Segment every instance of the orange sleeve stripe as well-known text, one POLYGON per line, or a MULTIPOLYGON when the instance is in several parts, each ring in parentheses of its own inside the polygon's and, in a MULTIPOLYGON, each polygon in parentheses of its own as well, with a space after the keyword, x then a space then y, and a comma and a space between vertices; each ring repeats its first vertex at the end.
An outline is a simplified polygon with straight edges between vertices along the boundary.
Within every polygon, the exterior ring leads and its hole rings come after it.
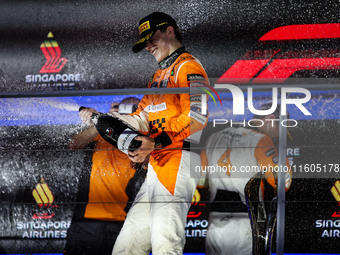
MULTIPOLYGON (((268 136, 263 136, 260 140, 257 145, 254 152, 254 155, 259 165, 263 170, 264 168, 265 167, 275 167, 279 164, 275 163, 274 162, 274 157, 277 157, 277 151, 272 141, 268 136)), ((265 174, 267 180, 270 185, 275 188, 276 184, 275 177, 273 172, 266 171, 265 174)))

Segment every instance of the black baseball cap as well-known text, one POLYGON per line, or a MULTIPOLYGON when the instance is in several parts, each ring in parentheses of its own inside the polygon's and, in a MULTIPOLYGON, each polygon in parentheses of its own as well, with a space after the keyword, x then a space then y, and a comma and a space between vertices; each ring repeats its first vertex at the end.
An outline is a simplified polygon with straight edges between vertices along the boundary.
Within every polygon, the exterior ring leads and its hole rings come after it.
POLYGON ((161 12, 154 12, 140 20, 139 25, 139 32, 140 40, 135 43, 132 49, 134 53, 136 53, 142 50, 146 46, 146 42, 151 39, 155 32, 162 27, 174 26, 172 27, 177 28, 179 28, 178 27, 175 20, 169 15, 165 13, 161 12))

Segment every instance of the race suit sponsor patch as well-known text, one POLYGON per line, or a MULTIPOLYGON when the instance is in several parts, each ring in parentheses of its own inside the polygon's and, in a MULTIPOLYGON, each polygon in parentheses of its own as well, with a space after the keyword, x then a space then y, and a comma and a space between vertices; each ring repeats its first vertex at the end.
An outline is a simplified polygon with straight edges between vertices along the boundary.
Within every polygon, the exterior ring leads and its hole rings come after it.
POLYGON ((157 88, 158 86, 158 82, 153 82, 150 86, 150 88, 157 88))
POLYGON ((197 113, 193 111, 190 111, 188 116, 191 118, 192 118, 197 121, 203 125, 205 125, 205 124, 207 120, 207 118, 203 116, 202 115, 197 113))
POLYGON ((163 79, 160 83, 160 86, 158 87, 162 88, 166 88, 168 84, 169 79, 168 81, 168 79, 164 80, 163 79))
POLYGON ((189 81, 198 80, 205 80, 205 78, 200 74, 188 74, 187 76, 187 80, 189 81))
POLYGON ((148 105, 145 109, 146 112, 157 112, 162 111, 167 109, 166 103, 164 101, 162 104, 154 105, 148 105))
POLYGON ((272 159, 274 164, 277 164, 279 160, 278 156, 274 156, 272 159))
POLYGON ((207 84, 203 81, 199 81, 195 80, 197 81, 191 81, 190 83, 190 87, 207 87, 207 84))
MULTIPOLYGON (((201 112, 201 108, 202 106, 201 102, 191 102, 190 105, 190 107, 198 107, 200 108, 200 112, 201 112)), ((190 109, 193 110, 192 108, 190 109)))
POLYGON ((196 105, 192 104, 191 103, 190 110, 197 113, 201 113, 202 111, 201 105, 200 104, 196 105))
POLYGON ((267 157, 269 157, 275 153, 275 152, 274 148, 273 148, 269 149, 269 150, 265 152, 267 157))
POLYGON ((201 102, 202 100, 202 95, 192 95, 194 96, 190 96, 190 101, 193 102, 201 102))

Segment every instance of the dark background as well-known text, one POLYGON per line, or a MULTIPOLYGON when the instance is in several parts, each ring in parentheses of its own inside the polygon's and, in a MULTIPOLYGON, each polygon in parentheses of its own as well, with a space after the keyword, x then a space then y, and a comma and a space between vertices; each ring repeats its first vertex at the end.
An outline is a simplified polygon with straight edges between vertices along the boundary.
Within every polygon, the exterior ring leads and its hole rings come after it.
MULTIPOLYGON (((60 74, 81 74, 81 80, 74 89, 85 90, 127 88, 145 88, 148 81, 157 66, 153 58, 144 51, 134 55, 131 48, 133 44, 138 38, 137 28, 139 19, 154 11, 163 11, 173 16, 177 21, 184 37, 184 44, 191 53, 201 61, 209 77, 218 78, 236 61, 242 57, 246 51, 254 49, 259 38, 267 32, 280 26, 298 24, 339 23, 339 1, 188 1, 151 1, 0 1, 0 92, 4 95, 11 92, 33 93, 37 90, 30 84, 25 83, 25 76, 29 74, 37 74, 46 61, 40 49, 40 44, 47 39, 47 33, 52 32, 61 49, 61 56, 69 59, 60 74)), ((32 221, 32 215, 37 212, 55 213, 53 220, 71 221, 74 209, 78 182, 82 172, 81 167, 84 162, 84 152, 70 152, 67 147, 68 137, 78 129, 77 125, 0 126, 0 177, 0 253, 43 252, 62 252, 65 239, 22 239, 22 232, 16 228, 17 221, 32 221), (56 207, 47 209, 38 207, 32 196, 32 191, 43 176, 54 195, 56 207)), ((331 215, 340 209, 330 191, 337 178, 302 178, 294 180, 291 190, 287 193, 286 216, 286 233, 285 252, 314 253, 332 253, 339 252, 339 237, 321 238, 323 229, 314 228, 317 219, 338 220, 331 215)), ((316 120, 299 122, 299 128, 292 130, 293 140, 287 146, 300 148, 300 155, 294 158, 294 164, 315 163, 339 163, 339 116, 335 116, 336 120, 316 120)), ((187 251, 205 251, 202 239, 189 239, 187 243, 187 251)))
POLYGON ((130 48, 138 38, 138 23, 141 18, 154 11, 163 11, 173 16, 177 21, 183 33, 184 43, 189 51, 201 61, 206 70, 209 77, 218 78, 237 60, 248 50, 252 49, 260 37, 270 30, 281 26, 295 24, 337 23, 339 18, 338 10, 340 1, 225 1, 171 1, 167 2, 151 1, 8 1, 1 1, 0 30, 0 91, 29 91, 33 88, 29 85, 25 85, 24 77, 28 74, 38 74, 41 67, 45 63, 45 59, 40 49, 40 44, 46 39, 48 32, 52 32, 62 51, 62 57, 67 57, 68 61, 61 73, 78 73, 82 75, 82 80, 77 89, 117 88, 129 88, 144 87, 155 69, 156 65, 151 55, 144 51, 135 55, 130 48))

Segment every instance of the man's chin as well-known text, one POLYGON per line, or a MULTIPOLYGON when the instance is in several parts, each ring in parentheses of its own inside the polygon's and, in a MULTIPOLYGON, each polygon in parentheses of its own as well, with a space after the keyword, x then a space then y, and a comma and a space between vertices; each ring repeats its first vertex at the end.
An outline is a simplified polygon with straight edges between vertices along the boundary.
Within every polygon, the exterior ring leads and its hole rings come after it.
POLYGON ((163 59, 159 57, 154 56, 156 61, 159 62, 161 62, 164 58, 163 59))

